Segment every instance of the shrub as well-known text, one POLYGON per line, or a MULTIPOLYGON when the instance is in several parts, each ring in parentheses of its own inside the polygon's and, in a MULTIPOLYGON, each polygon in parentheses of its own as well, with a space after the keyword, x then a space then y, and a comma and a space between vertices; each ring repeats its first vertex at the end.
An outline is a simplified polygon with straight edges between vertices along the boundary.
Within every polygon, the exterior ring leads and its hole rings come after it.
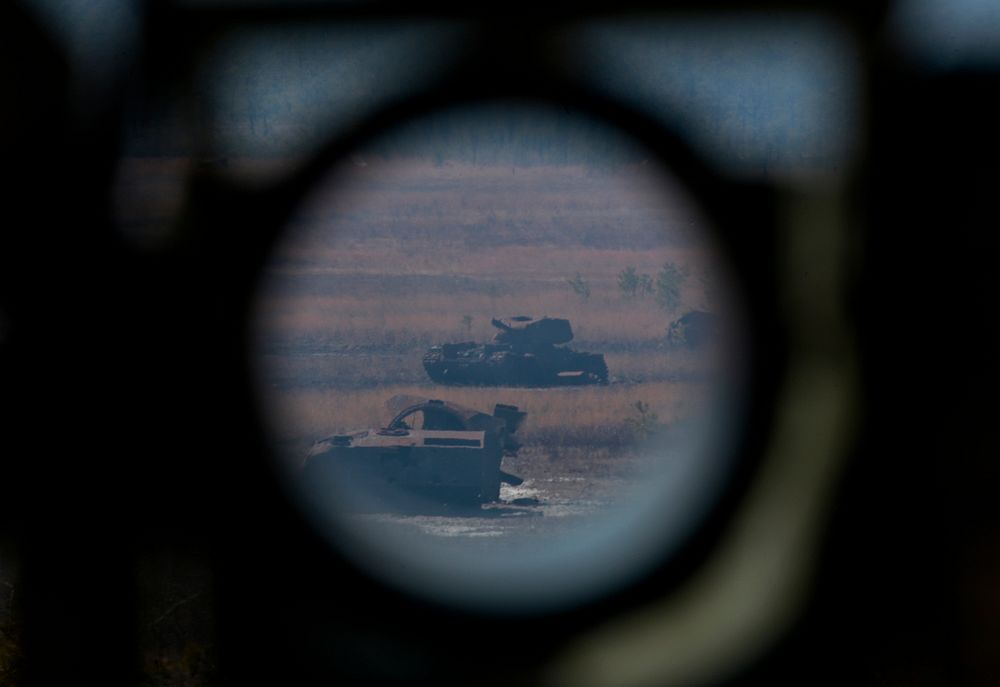
POLYGON ((627 297, 645 296, 652 293, 653 287, 652 279, 648 273, 639 274, 634 266, 628 266, 618 274, 618 286, 627 297))
POLYGON ((618 274, 618 283, 619 287, 625 295, 632 297, 636 296, 639 285, 639 277, 634 266, 628 266, 618 274))
POLYGON ((566 279, 567 283, 571 286, 571 289, 584 300, 590 299, 591 291, 589 284, 578 271, 572 279, 566 279))
POLYGON ((639 295, 646 296, 653 292, 653 282, 651 276, 648 274, 644 273, 639 276, 638 291, 639 295))
POLYGON ((625 425, 636 441, 641 441, 646 439, 664 427, 663 423, 660 420, 658 414, 652 412, 649 405, 641 400, 637 400, 632 406, 635 412, 632 416, 625 419, 625 425))
POLYGON ((663 310, 671 312, 679 307, 681 300, 681 288, 687 279, 690 271, 687 265, 679 266, 675 263, 668 261, 663 266, 656 279, 656 300, 663 310))

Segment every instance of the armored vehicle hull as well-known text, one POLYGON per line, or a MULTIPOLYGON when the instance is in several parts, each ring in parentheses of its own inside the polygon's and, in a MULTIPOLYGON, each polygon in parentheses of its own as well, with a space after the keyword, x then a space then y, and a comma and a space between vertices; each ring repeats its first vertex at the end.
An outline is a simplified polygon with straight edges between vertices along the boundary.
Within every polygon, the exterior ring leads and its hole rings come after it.
POLYGON ((693 349, 701 348, 711 344, 717 342, 720 336, 720 326, 718 316, 708 312, 695 310, 689 312, 670 323, 667 329, 667 339, 670 344, 677 347, 685 347, 693 349))
POLYGON ((431 347, 423 357, 423 365, 430 378, 437 383, 447 385, 467 385, 545 387, 597 384, 607 384, 608 370, 603 354, 580 352, 558 345, 571 340, 573 335, 567 320, 556 318, 533 318, 521 316, 502 320, 494 319, 493 323, 499 330, 492 343, 467 342, 442 344, 431 347))
POLYGON ((520 445, 512 438, 525 415, 514 406, 497 404, 492 416, 444 401, 410 396, 396 396, 387 404, 398 412, 385 428, 358 430, 325 438, 315 443, 304 466, 307 477, 314 481, 324 482, 334 489, 347 489, 354 497, 354 503, 362 501, 374 508, 408 507, 421 502, 441 504, 474 504, 498 500, 501 482, 519 484, 522 480, 501 470, 503 455, 514 456, 520 445))
POLYGON ((429 376, 434 382, 445 385, 466 385, 546 387, 608 383, 608 369, 602 354, 584 353, 556 347, 537 349, 531 352, 515 350, 512 346, 501 344, 478 344, 468 343, 435 345, 424 355, 423 364, 429 376))

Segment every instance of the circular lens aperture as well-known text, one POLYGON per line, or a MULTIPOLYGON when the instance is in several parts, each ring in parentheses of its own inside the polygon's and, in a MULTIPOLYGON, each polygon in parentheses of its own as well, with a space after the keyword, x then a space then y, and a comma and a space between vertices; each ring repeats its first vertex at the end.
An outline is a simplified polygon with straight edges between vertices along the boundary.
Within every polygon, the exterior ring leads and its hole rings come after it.
POLYGON ((649 152, 616 130, 581 114, 537 105, 503 103, 450 109, 417 119, 384 135, 339 164, 296 213, 269 261, 256 304, 255 341, 260 390, 282 476, 312 522, 344 556, 388 583, 436 601, 495 611, 525 612, 565 607, 615 591, 662 560, 709 510, 731 463, 734 425, 743 395, 741 310, 726 265, 694 200, 649 152))

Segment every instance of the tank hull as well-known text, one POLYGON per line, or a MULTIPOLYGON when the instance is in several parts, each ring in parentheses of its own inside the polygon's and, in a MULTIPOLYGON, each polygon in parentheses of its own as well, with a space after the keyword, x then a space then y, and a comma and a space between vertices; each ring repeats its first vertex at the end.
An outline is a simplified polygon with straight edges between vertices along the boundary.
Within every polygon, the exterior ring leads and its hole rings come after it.
POLYGON ((514 347, 501 344, 486 344, 465 343, 434 346, 423 356, 423 365, 430 379, 438 384, 457 386, 495 386, 548 387, 604 384, 608 383, 608 369, 603 355, 576 351, 555 346, 537 346, 527 350, 519 350, 514 347))

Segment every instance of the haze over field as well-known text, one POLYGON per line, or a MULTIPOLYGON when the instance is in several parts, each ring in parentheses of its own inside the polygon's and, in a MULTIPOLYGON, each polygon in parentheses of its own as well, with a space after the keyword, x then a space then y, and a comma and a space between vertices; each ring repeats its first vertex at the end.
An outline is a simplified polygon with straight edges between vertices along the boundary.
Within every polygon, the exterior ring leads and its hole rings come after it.
MULTIPOLYGON (((570 347, 606 353, 614 382, 690 382, 696 369, 705 374, 713 361, 685 350, 668 350, 664 339, 669 321, 690 309, 723 308, 727 274, 713 252, 707 231, 688 198, 650 161, 622 162, 597 168, 580 164, 519 166, 435 161, 434 156, 386 160, 376 155, 360 155, 338 168, 297 215, 273 258, 259 292, 258 333, 264 386, 297 408, 278 430, 286 439, 300 418, 317 416, 293 397, 308 391, 311 407, 327 406, 316 397, 317 390, 366 390, 385 398, 388 386, 413 385, 438 394, 421 367, 421 355, 432 344, 451 341, 489 341, 495 332, 489 319, 520 314, 569 318, 575 337, 570 347), (628 294, 618 282, 627 268, 653 281, 668 263, 681 267, 686 274, 675 301, 667 306, 653 292, 628 294)), ((347 421, 375 423, 386 419, 373 414, 364 419, 346 408, 333 423, 343 429, 347 421)), ((647 394, 656 411, 667 417, 676 401, 647 394)), ((630 411, 618 407, 620 425, 630 411)), ((351 411, 367 405, 350 403, 351 411)))
POLYGON ((654 277, 666 261, 687 265, 692 274, 676 310, 708 306, 706 292, 723 278, 701 238, 693 215, 683 204, 653 195, 646 166, 626 167, 613 174, 594 175, 579 167, 538 167, 523 169, 489 166, 445 166, 385 163, 343 170, 342 184, 302 213, 273 262, 261 302, 264 339, 273 345, 288 344, 291 339, 313 337, 328 342, 360 344, 428 344, 446 334, 482 339, 492 335, 489 318, 522 313, 570 317, 578 341, 636 342, 661 338, 669 318, 653 297, 628 297, 618 286, 618 275, 629 266, 654 277), (591 291, 585 298, 567 283, 578 274, 591 291))

